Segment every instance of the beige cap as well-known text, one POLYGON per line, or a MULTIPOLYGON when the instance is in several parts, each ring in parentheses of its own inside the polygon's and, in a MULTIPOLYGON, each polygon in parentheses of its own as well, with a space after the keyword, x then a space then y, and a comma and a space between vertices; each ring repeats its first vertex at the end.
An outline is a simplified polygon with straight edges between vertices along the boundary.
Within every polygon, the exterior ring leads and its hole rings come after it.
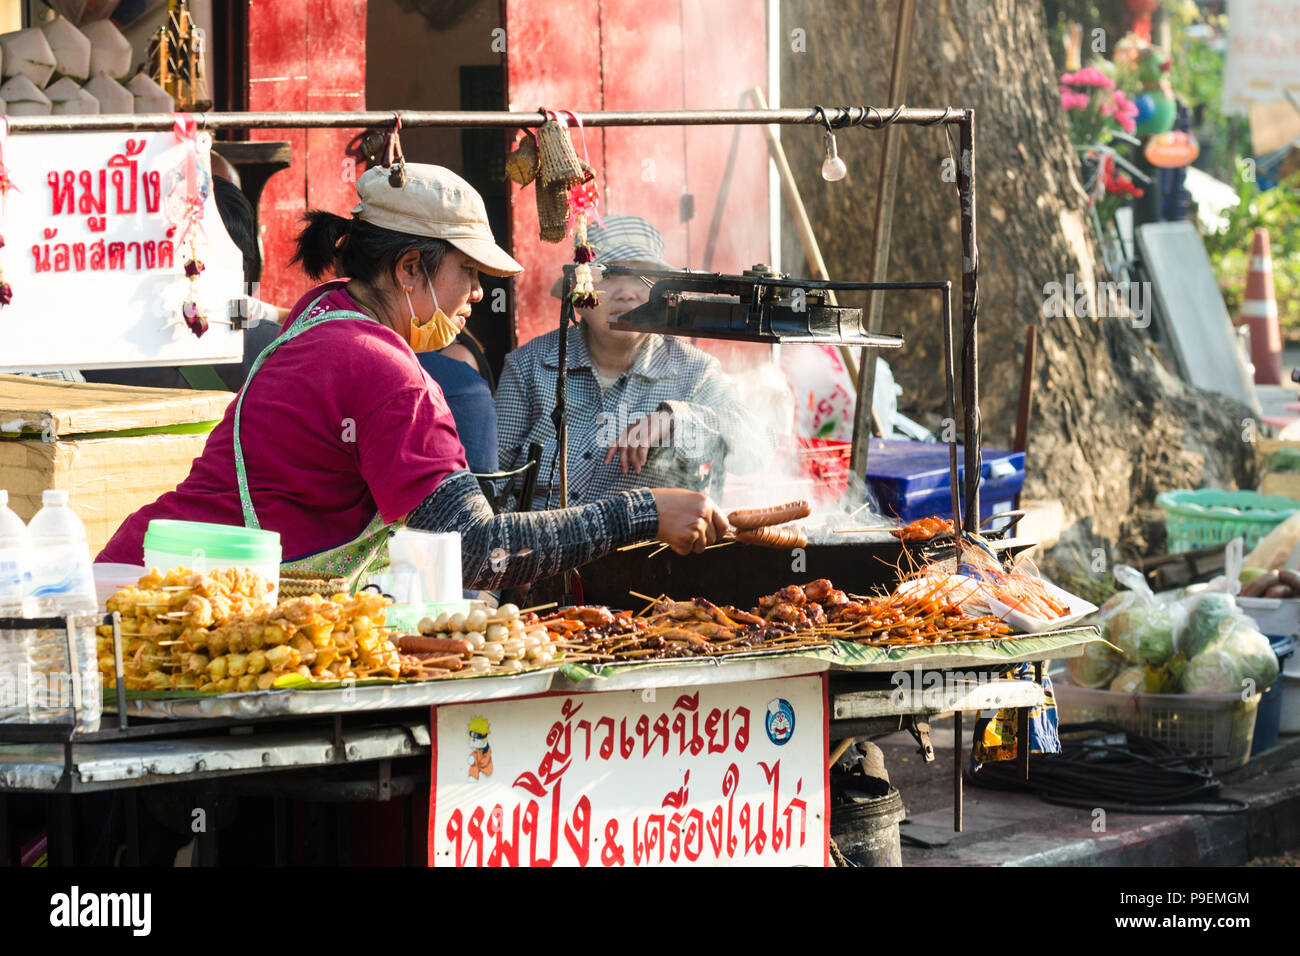
POLYGON ((442 239, 476 261, 483 272, 498 277, 512 276, 522 272, 524 268, 494 242, 482 198, 470 184, 449 169, 429 164, 405 163, 407 181, 404 187, 394 187, 389 182, 390 169, 378 166, 366 170, 355 184, 360 202, 352 210, 355 217, 373 225, 406 234, 442 239))

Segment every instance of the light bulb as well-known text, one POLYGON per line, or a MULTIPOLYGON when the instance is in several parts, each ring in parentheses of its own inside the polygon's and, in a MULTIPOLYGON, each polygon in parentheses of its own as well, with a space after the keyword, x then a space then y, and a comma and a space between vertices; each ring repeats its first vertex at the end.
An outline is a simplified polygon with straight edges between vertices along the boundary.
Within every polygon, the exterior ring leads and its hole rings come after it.
POLYGON ((835 182, 844 179, 847 174, 847 168, 843 160, 839 158, 836 141, 833 135, 827 132, 825 138, 826 157, 821 167, 821 177, 828 182, 835 182))

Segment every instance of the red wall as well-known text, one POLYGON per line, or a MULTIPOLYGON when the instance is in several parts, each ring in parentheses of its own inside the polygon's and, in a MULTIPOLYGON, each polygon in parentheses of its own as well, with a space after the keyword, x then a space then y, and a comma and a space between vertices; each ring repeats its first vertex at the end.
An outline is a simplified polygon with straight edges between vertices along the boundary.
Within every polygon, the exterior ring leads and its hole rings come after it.
MULTIPOLYGON (((254 111, 291 110, 336 111, 364 110, 366 0, 249 0, 249 110, 254 111)), ((283 306, 290 306, 308 289, 309 281, 298 268, 288 266, 302 215, 309 206, 347 215, 355 203, 356 167, 346 155, 346 146, 358 131, 353 129, 251 131, 250 138, 257 140, 288 140, 292 145, 292 167, 272 175, 261 197, 260 216, 264 259, 261 298, 283 306)))
MULTIPOLYGON (((766 4, 752 0, 674 0, 657 6, 626 0, 505 0, 507 51, 507 97, 511 109, 527 111, 547 107, 573 110, 738 108, 745 90, 766 84, 766 4)), ((760 127, 662 127, 641 129, 617 128, 587 131, 586 142, 602 188, 602 213, 639 215, 651 221, 665 238, 668 259, 673 265, 733 272, 770 259, 766 148, 760 127), (734 139, 738 136, 736 158, 725 194, 720 190, 734 139), (682 192, 694 195, 694 218, 681 221, 682 192)), ((558 303, 548 292, 562 265, 572 259, 571 243, 550 244, 539 241, 534 187, 511 187, 512 253, 527 269, 516 281, 515 331, 519 344, 558 325, 558 303)), ((582 152, 581 136, 573 129, 574 144, 582 152)))

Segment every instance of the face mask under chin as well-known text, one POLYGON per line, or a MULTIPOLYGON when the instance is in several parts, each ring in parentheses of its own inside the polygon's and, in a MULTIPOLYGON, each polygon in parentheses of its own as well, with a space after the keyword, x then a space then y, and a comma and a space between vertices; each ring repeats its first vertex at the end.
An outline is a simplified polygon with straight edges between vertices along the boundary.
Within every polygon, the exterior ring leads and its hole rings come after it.
POLYGON ((436 296, 431 282, 426 273, 426 281, 436 309, 432 316, 423 323, 417 318, 409 291, 405 292, 410 310, 410 330, 408 336, 408 342, 415 353, 440 350, 450 345, 459 333, 459 329, 455 322, 438 306, 436 296))

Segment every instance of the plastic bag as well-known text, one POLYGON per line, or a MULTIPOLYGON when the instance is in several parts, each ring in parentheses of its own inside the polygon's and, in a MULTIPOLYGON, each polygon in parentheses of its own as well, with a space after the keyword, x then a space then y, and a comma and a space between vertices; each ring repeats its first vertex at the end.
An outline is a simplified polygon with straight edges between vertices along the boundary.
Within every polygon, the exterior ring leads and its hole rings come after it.
POLYGON ((1095 642, 1086 645, 1082 655, 1066 659, 1066 667, 1073 683, 1081 687, 1097 689, 1107 687, 1123 665, 1119 653, 1105 643, 1095 642))
POLYGON ((1213 642, 1225 637, 1244 621, 1249 622, 1231 594, 1207 592, 1188 599, 1187 603, 1190 608, 1186 625, 1176 637, 1174 649, 1190 659, 1198 655, 1213 642))
POLYGON ((1183 672, 1181 683, 1183 692, 1189 694, 1235 694, 1241 690, 1243 677, 1237 659, 1228 651, 1218 646, 1211 646, 1192 658, 1183 672))
POLYGON ((1174 654, 1174 634, 1182 619, 1170 603, 1158 601, 1139 571, 1126 565, 1118 565, 1114 572, 1116 581, 1129 587, 1131 596, 1127 601, 1119 602, 1106 623, 1104 637, 1118 648, 1125 663, 1132 665, 1142 664, 1161 665, 1174 654))
POLYGON ((1252 680, 1256 692, 1262 692, 1274 683, 1279 673, 1278 660, 1267 637, 1257 630, 1249 620, 1244 620, 1223 638, 1212 645, 1211 649, 1227 653, 1234 661, 1240 674, 1240 680, 1252 680))

